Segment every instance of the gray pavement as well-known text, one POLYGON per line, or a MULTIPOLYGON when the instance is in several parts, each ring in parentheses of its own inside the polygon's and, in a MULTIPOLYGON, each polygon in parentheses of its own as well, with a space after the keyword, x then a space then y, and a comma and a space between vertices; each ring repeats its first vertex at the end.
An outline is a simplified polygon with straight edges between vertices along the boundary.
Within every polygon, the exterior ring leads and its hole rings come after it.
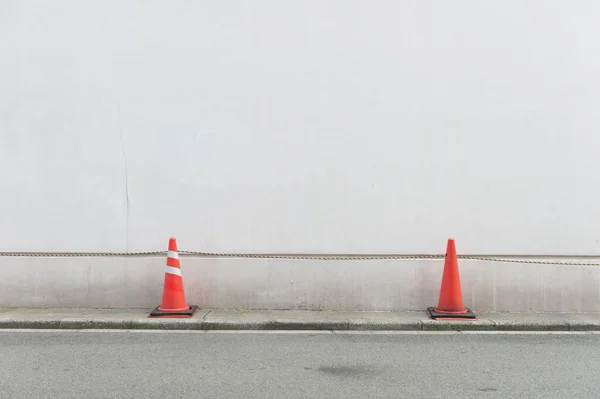
POLYGON ((405 398, 598 398, 600 394, 597 377, 600 366, 600 335, 592 333, 480 333, 408 332, 403 333, 297 332, 206 332, 141 331, 131 332, 107 331, 44 331, 2 330, 0 334, 0 396, 8 398, 156 398, 173 397, 240 398, 306 398, 311 397, 362 398, 370 397, 405 398))
POLYGON ((378 330, 406 331, 421 330, 505 330, 562 331, 600 331, 600 314, 596 313, 477 313, 477 321, 440 321, 429 319, 425 312, 357 312, 281 310, 199 310, 192 318, 182 319, 161 319, 147 318, 151 309, 0 309, 0 329, 18 328, 45 329, 157 329, 180 330, 359 330, 367 331, 378 330))

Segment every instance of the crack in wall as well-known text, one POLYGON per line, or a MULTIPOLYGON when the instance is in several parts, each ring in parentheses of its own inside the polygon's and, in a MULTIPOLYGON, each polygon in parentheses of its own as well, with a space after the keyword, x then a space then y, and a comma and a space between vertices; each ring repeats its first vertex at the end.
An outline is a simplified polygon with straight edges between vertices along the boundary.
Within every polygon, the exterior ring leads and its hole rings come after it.
POLYGON ((124 163, 125 172, 124 183, 125 187, 126 205, 126 251, 130 250, 129 249, 129 229, 130 207, 130 200, 128 184, 128 165, 126 153, 124 143, 122 126, 121 121, 121 108, 119 103, 118 108, 118 123, 120 139, 121 149, 122 154, 124 163))

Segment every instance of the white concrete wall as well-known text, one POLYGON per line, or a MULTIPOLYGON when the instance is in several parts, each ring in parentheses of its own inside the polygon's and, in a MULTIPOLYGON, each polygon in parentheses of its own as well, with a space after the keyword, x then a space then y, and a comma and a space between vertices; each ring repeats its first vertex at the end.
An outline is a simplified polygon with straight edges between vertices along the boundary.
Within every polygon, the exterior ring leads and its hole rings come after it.
MULTIPOLYGON (((130 251, 166 249, 168 236, 177 235, 182 249, 219 252, 326 253, 443 253, 447 237, 456 237, 460 253, 527 255, 600 255, 600 72, 600 1, 565 2, 560 0, 458 1, 228 1, 152 1, 0 0, 0 251, 130 251)), ((14 305, 13 294, 31 295, 20 304, 112 305, 124 281, 117 266, 114 276, 102 266, 113 258, 92 262, 3 258, 3 274, 18 271, 22 285, 3 279, 1 306, 14 305), (67 288, 79 284, 102 293, 102 300, 80 290, 76 300, 68 300, 68 293, 43 283, 52 281, 55 262, 65 266, 67 288)), ((356 284, 342 284, 318 274, 311 292, 338 292, 340 296, 326 300, 313 295, 307 305, 369 308, 410 307, 414 305, 386 305, 369 298, 342 299, 343 295, 360 295, 356 284)), ((361 262, 350 276, 365 278, 373 296, 388 282, 387 263, 361 262)), ((243 285, 235 268, 227 296, 255 289, 245 301, 212 300, 208 304, 262 306, 261 285, 243 285)), ((495 282, 525 279, 535 285, 541 269, 526 265, 496 266, 495 282)), ((246 282, 256 282, 273 265, 272 261, 237 263, 246 282)), ((146 302, 121 300, 122 304, 153 305, 160 293, 140 275, 131 284, 144 287, 146 302)), ((591 300, 587 308, 598 308, 597 292, 585 281, 570 288, 591 300)), ((291 293, 283 299, 274 293, 269 306, 301 303, 291 293)), ((545 277, 549 281, 563 278, 561 269, 545 277)), ((558 299, 555 308, 570 308, 558 299)), ((325 270, 343 267, 333 262, 325 270)))
POLYGON ((591 0, 569 3, 557 0, 485 2, 469 1, 228 1, 153 1, 1 0, 0 5, 0 205, 0 250, 109 251, 164 249, 170 234, 180 238, 188 249, 218 251, 324 253, 443 253, 446 237, 454 236, 464 253, 600 255, 600 133, 600 2, 591 0))
MULTIPOLYGON (((181 264, 187 302, 205 308, 269 309, 398 310, 424 311, 427 307, 437 305, 443 266, 443 260, 348 261, 232 259, 182 257, 181 264)), ((145 308, 150 310, 160 304, 163 286, 165 259, 160 257, 144 258, 6 258, 0 258, 0 279, 4 288, 0 291, 0 307, 22 307, 145 308)), ((529 265, 462 260, 459 264, 464 304, 475 311, 524 312, 600 312, 600 267, 585 266, 529 265)))

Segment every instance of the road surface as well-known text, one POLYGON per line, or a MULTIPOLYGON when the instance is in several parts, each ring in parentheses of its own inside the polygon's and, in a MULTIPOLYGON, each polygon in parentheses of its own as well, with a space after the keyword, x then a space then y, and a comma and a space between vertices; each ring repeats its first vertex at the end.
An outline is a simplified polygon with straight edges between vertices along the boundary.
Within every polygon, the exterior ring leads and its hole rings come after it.
POLYGON ((407 398, 596 398, 600 397, 600 386, 597 382, 600 368, 600 335, 538 334, 432 334, 422 333, 400 334, 276 333, 115 332, 32 331, 28 332, 0 330, 0 397, 5 398, 166 398, 185 397, 228 398, 311 398, 315 397, 362 398, 372 397, 407 398))

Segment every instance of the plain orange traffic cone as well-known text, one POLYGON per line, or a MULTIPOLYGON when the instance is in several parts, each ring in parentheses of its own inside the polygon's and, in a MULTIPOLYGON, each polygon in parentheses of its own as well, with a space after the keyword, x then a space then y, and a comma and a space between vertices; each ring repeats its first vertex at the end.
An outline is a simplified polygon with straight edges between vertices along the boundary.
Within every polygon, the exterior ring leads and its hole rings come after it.
POLYGON ((163 290, 162 303, 149 314, 149 317, 176 318, 180 318, 191 317, 198 310, 198 306, 188 306, 186 303, 183 282, 177 248, 176 239, 171 236, 169 243, 163 290))
POLYGON ((454 239, 450 238, 448 241, 439 299, 438 307, 428 307, 427 312, 431 318, 438 320, 471 320, 476 319, 475 314, 469 309, 464 307, 463 303, 462 294, 455 243, 454 239))

